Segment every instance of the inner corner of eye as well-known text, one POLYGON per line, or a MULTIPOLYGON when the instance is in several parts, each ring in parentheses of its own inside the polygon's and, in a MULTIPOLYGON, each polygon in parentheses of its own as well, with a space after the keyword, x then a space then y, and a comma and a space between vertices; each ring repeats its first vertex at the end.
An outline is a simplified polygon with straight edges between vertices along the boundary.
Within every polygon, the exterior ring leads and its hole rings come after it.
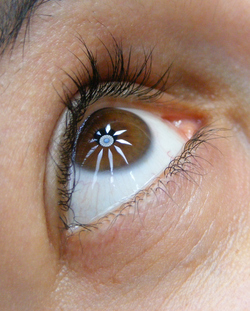
POLYGON ((189 118, 181 118, 158 115, 143 109, 120 107, 106 107, 97 110, 90 114, 82 123, 74 140, 74 148, 68 156, 72 163, 66 175, 67 181, 66 186, 70 200, 66 217, 68 223, 73 226, 79 224, 90 224, 118 209, 127 202, 131 202, 136 193, 148 187, 156 178, 160 176, 174 158, 180 154, 187 140, 191 138, 201 125, 197 120, 189 118))
POLYGON ((182 117, 184 118, 176 118, 170 121, 178 130, 185 140, 190 140, 199 129, 201 128, 202 124, 202 120, 198 118, 188 118, 182 117))

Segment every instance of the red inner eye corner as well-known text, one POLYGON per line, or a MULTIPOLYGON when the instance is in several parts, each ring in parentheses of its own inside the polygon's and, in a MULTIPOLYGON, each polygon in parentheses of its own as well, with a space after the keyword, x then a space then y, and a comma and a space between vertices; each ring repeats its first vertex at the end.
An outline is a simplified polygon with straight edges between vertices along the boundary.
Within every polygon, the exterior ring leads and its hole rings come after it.
POLYGON ((193 119, 194 120, 188 119, 184 119, 182 120, 175 120, 171 122, 175 125, 173 126, 177 127, 180 131, 180 132, 184 137, 184 138, 188 140, 192 138, 193 135, 198 131, 201 126, 202 123, 201 120, 197 120, 193 119))
POLYGON ((167 114, 169 115, 161 115, 162 119, 170 122, 174 127, 178 129, 178 131, 182 137, 186 140, 188 140, 192 138, 192 137, 202 126, 203 125, 202 118, 197 117, 185 116, 181 117, 180 115, 171 115, 167 114))
POLYGON ((173 127, 184 139, 186 141, 190 140, 197 131, 207 124, 208 120, 208 116, 201 111, 197 109, 192 109, 183 103, 182 105, 177 107, 174 105, 162 105, 160 104, 156 106, 151 107, 147 107, 146 110, 159 117, 164 121, 169 122, 173 127))

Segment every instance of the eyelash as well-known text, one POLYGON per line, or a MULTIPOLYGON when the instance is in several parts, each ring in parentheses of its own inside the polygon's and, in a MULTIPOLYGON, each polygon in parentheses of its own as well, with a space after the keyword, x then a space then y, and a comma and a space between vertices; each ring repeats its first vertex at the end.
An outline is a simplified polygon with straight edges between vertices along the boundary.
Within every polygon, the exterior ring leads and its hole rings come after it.
MULTIPOLYGON (((64 72, 72 81, 75 85, 80 98, 71 100, 75 97, 68 88, 64 87, 64 95, 59 97, 67 108, 66 122, 67 126, 61 143, 59 147, 60 159, 60 163, 55 165, 58 169, 57 177, 59 185, 58 190, 60 198, 58 204, 63 212, 67 212, 70 208, 71 197, 74 191, 76 181, 74 181, 72 189, 68 189, 68 183, 71 176, 70 171, 74 170, 74 155, 78 132, 79 128, 79 124, 84 118, 87 108, 100 99, 106 97, 136 98, 138 100, 146 102, 156 100, 166 91, 172 86, 168 82, 171 68, 171 64, 155 83, 150 85, 150 81, 152 70, 152 55, 153 51, 144 54, 144 58, 142 64, 134 69, 131 68, 132 48, 128 51, 128 57, 126 62, 122 46, 114 40, 113 51, 110 50, 102 43, 107 53, 109 61, 107 65, 108 73, 107 77, 103 80, 98 64, 97 57, 89 50, 84 41, 80 40, 83 46, 82 50, 86 56, 90 65, 90 69, 75 55, 80 64, 80 69, 70 74, 66 72, 64 72)), ((190 163, 189 159, 194 156, 194 153, 200 144, 207 142, 216 131, 208 127, 201 129, 187 142, 181 155, 172 161, 164 173, 165 177, 179 173, 183 174, 186 178, 190 177, 191 171, 185 170, 185 163, 190 163)), ((81 227, 85 230, 90 230, 97 227, 100 222, 93 225, 79 224, 81 223, 68 224, 66 218, 63 213, 60 217, 64 227, 67 230, 76 226, 81 227)), ((134 199, 121 206, 115 219, 131 204, 137 204, 136 200, 141 200, 137 194, 134 199)), ((156 181, 150 188, 154 192, 153 187, 157 184, 156 189, 161 187, 159 185, 160 181, 156 181)))

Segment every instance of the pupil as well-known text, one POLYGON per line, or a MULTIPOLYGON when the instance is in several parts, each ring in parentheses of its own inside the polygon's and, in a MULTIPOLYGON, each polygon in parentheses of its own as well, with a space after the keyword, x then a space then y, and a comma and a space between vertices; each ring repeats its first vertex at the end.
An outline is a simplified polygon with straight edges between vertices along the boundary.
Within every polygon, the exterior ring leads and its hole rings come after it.
POLYGON ((103 137, 102 135, 98 141, 97 139, 98 144, 103 147, 111 147, 109 146, 113 145, 114 141, 115 141, 113 137, 109 135, 103 135, 103 137))

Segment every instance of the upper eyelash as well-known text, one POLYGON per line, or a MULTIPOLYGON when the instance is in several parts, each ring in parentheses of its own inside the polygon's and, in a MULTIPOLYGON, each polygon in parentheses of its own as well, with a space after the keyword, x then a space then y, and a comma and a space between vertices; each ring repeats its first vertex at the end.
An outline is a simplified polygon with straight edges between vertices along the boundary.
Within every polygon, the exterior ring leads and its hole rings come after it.
MULTIPOLYGON (((152 49, 149 53, 144 52, 144 58, 141 64, 134 68, 131 64, 132 58, 132 48, 129 49, 127 60, 126 61, 122 46, 114 38, 112 50, 109 50, 106 45, 102 43, 107 53, 109 64, 107 64, 108 74, 105 78, 102 78, 102 72, 98 65, 98 59, 88 47, 81 38, 82 50, 87 57, 90 69, 84 64, 82 60, 75 55, 80 64, 80 69, 73 73, 64 72, 74 83, 80 96, 80 99, 73 99, 74 95, 68 88, 64 87, 64 94, 60 98, 68 110, 66 120, 67 125, 60 148, 60 163, 56 164, 58 171, 57 175, 59 186, 58 191, 61 199, 58 203, 63 211, 68 211, 70 208, 71 197, 75 187, 76 181, 74 181, 72 189, 68 189, 68 182, 71 177, 70 169, 74 169, 74 151, 78 130, 79 123, 83 120, 87 108, 98 100, 104 97, 121 97, 126 98, 132 96, 142 101, 156 100, 164 92, 172 86, 168 84, 171 66, 171 64, 163 73, 156 82, 150 85, 150 81, 152 73, 152 61, 153 53, 152 49)), ((69 228, 65 216, 60 216, 65 228, 69 228)))
MULTIPOLYGON (((162 93, 166 91, 171 87, 168 83, 171 68, 172 64, 160 75, 158 80, 152 85, 146 88, 145 87, 150 81, 152 73, 152 60, 153 50, 149 51, 148 53, 144 52, 144 60, 134 68, 131 68, 132 52, 132 47, 129 49, 127 62, 125 59, 125 55, 121 44, 114 40, 112 51, 102 42, 110 62, 107 65, 108 74, 104 81, 102 77, 102 73, 98 65, 98 59, 88 47, 84 41, 80 39, 83 53, 87 56, 87 60, 90 66, 90 69, 86 66, 80 58, 75 55, 80 64, 80 69, 72 73, 64 72, 74 83, 80 95, 77 105, 81 110, 87 108, 91 102, 92 103, 105 96, 110 96, 114 97, 119 96, 124 98, 135 95, 141 100, 151 100, 160 97, 162 93)), ((73 94, 66 87, 65 89, 63 102, 73 113, 76 108, 73 101, 72 102, 73 94)))

